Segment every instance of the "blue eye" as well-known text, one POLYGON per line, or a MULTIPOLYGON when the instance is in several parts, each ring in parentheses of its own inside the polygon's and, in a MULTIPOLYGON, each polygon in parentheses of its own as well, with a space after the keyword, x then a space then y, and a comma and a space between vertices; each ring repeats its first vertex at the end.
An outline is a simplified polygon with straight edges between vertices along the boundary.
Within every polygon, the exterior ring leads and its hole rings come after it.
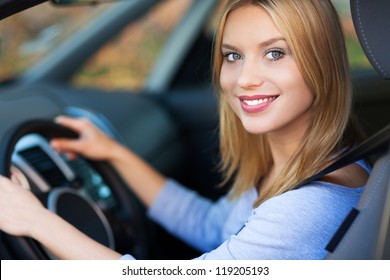
POLYGON ((242 56, 237 53, 231 52, 224 54, 224 57, 228 60, 226 61, 232 62, 242 59, 242 56))
POLYGON ((267 52, 266 53, 266 57, 271 60, 274 61, 276 61, 282 58, 285 54, 285 52, 283 50, 279 49, 274 49, 272 50, 271 50, 267 52))

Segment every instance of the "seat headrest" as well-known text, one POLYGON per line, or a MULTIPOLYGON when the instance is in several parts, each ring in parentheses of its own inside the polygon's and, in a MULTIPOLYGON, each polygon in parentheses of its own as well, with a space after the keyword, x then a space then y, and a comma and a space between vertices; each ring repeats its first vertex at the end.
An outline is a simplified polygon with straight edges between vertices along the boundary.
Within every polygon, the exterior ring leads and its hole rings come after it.
POLYGON ((350 0, 351 6, 352 17, 359 40, 366 55, 373 66, 385 79, 390 79, 390 0, 350 0))

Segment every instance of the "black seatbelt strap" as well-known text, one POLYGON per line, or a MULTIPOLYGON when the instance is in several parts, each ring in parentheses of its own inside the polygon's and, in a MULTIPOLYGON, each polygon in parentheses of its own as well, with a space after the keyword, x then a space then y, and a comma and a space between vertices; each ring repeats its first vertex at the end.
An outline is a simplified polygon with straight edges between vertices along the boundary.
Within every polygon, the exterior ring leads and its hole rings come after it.
POLYGON ((385 152, 389 149, 390 137, 390 125, 388 125, 370 137, 360 144, 353 148, 336 161, 324 169, 312 176, 306 179, 299 184, 293 189, 296 189, 302 186, 318 179, 330 173, 355 162, 362 159, 366 159, 373 155, 385 152))
POLYGON ((336 248, 350 227, 359 213, 360 212, 356 208, 352 208, 352 209, 342 223, 325 248, 325 249, 331 253, 333 253, 336 248))

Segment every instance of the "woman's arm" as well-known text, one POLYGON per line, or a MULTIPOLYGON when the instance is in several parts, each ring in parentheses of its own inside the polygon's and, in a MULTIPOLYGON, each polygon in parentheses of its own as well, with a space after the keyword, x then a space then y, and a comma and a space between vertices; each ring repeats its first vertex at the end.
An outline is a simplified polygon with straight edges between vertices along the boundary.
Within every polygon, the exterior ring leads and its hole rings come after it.
POLYGON ((48 250, 59 259, 79 260, 83 259, 90 260, 94 259, 97 260, 113 260, 118 259, 122 256, 120 254, 100 244, 84 234, 58 216, 46 209, 42 209, 40 217, 36 222, 32 229, 31 236, 33 238, 39 242, 48 250))
POLYGON ((60 152, 67 152, 73 155, 76 153, 91 159, 98 160, 105 160, 111 163, 132 190, 147 207, 150 206, 160 191, 166 180, 166 178, 134 153, 122 145, 107 136, 89 122, 85 120, 61 116, 55 119, 58 123, 67 127, 79 133, 79 139, 54 139, 51 143, 54 148, 60 152))
POLYGON ((0 176, 0 229, 9 234, 19 236, 25 236, 33 238, 42 244, 48 250, 59 259, 119 259, 121 255, 114 251, 98 243, 81 232, 58 216, 46 209, 30 191, 22 188, 12 182, 7 178, 0 176))
POLYGON ((125 147, 121 145, 116 145, 112 151, 112 155, 109 159, 109 161, 114 168, 118 171, 127 184, 138 197, 143 202, 145 206, 150 207, 161 190, 166 180, 166 178, 158 172, 142 159, 125 147))

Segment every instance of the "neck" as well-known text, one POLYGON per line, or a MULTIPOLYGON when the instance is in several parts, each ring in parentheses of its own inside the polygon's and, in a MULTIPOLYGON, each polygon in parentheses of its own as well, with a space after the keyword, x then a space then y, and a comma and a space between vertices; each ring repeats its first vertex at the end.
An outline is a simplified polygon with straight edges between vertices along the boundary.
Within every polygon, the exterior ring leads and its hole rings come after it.
POLYGON ((268 133, 267 136, 274 164, 273 167, 275 173, 279 173, 283 168, 301 144, 305 136, 305 134, 308 128, 308 123, 300 123, 295 126, 290 126, 284 129, 268 133))
POLYGON ((267 136, 273 160, 273 164, 268 173, 263 179, 258 187, 258 192, 265 192, 270 185, 279 175, 289 160, 296 151, 301 143, 305 133, 305 127, 300 128, 302 129, 285 131, 284 133, 277 132, 273 133, 268 133, 267 136))

